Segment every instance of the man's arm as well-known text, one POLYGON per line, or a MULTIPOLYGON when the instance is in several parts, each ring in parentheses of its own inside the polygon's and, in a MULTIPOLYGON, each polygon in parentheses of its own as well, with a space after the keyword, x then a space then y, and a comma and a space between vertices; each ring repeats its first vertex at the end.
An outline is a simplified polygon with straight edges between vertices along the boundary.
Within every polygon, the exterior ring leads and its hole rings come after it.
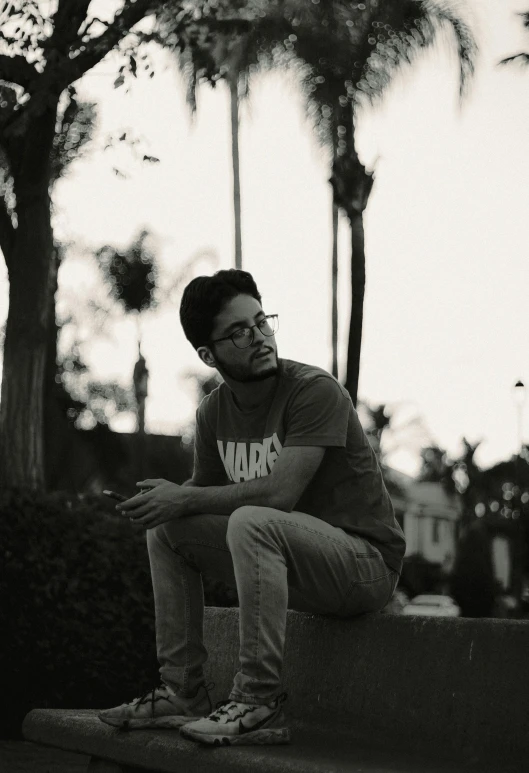
POLYGON ((190 514, 210 513, 215 514, 230 514, 239 507, 247 505, 265 506, 289 512, 291 511, 319 467, 324 456, 325 448, 313 446, 290 446, 282 449, 271 473, 264 477, 225 486, 213 486, 197 487, 186 496, 185 510, 190 514))
POLYGON ((196 514, 231 514, 240 507, 247 505, 262 506, 290 512, 319 467, 325 452, 325 447, 307 446, 284 446, 270 474, 264 477, 243 482, 219 486, 201 486, 192 479, 179 486, 164 479, 150 479, 137 483, 138 487, 151 489, 117 505, 117 509, 144 528, 149 529, 174 518, 196 514))

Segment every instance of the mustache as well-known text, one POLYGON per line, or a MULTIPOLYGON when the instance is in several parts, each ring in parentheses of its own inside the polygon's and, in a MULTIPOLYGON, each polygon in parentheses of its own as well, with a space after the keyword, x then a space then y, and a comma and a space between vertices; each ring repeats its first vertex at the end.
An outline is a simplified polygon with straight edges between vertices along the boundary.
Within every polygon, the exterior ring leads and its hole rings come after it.
POLYGON ((252 360, 259 356, 263 355, 266 353, 273 353, 274 350, 269 348, 264 349, 260 350, 253 355, 252 360))

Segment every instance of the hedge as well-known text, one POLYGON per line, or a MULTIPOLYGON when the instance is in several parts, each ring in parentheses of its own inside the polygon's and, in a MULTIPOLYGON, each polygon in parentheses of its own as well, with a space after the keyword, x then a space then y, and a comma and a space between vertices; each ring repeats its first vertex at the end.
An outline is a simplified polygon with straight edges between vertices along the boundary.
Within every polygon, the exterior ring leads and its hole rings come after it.
MULTIPOLYGON (((57 493, 38 495, 11 492, 0 494, 0 611, 2 691, 2 737, 18 737, 20 724, 27 711, 35 707, 68 708, 95 708, 114 705, 130 700, 160 683, 155 648, 154 607, 145 532, 116 517, 113 504, 102 497, 57 493)), ((232 606, 238 603, 236 593, 219 581, 204 578, 205 603, 214 606, 232 606)))

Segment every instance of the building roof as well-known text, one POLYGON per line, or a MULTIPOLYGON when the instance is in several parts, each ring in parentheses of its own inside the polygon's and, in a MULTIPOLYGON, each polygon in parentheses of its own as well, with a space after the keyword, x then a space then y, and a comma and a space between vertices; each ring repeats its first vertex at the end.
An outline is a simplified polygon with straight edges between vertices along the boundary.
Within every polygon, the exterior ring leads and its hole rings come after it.
POLYGON ((462 505, 460 497, 456 494, 452 496, 446 493, 441 483, 435 482, 417 481, 413 481, 407 489, 408 512, 435 517, 447 518, 451 520, 455 520, 459 518, 462 510, 462 505))

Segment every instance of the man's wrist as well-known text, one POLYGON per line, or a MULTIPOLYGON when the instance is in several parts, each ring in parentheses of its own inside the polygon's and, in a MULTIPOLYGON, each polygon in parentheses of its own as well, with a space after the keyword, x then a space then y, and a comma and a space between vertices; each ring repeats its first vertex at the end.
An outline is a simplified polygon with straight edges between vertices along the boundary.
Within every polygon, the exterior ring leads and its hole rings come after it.
POLYGON ((183 501, 184 511, 191 516, 200 512, 200 508, 197 501, 197 493, 201 489, 188 482, 186 486, 182 486, 181 489, 184 494, 183 501))
POLYGON ((223 486, 182 487, 184 512, 190 515, 207 513, 212 514, 230 514, 236 509, 245 505, 257 505, 280 509, 285 509, 284 505, 278 500, 276 487, 272 483, 270 475, 265 477, 223 486))

